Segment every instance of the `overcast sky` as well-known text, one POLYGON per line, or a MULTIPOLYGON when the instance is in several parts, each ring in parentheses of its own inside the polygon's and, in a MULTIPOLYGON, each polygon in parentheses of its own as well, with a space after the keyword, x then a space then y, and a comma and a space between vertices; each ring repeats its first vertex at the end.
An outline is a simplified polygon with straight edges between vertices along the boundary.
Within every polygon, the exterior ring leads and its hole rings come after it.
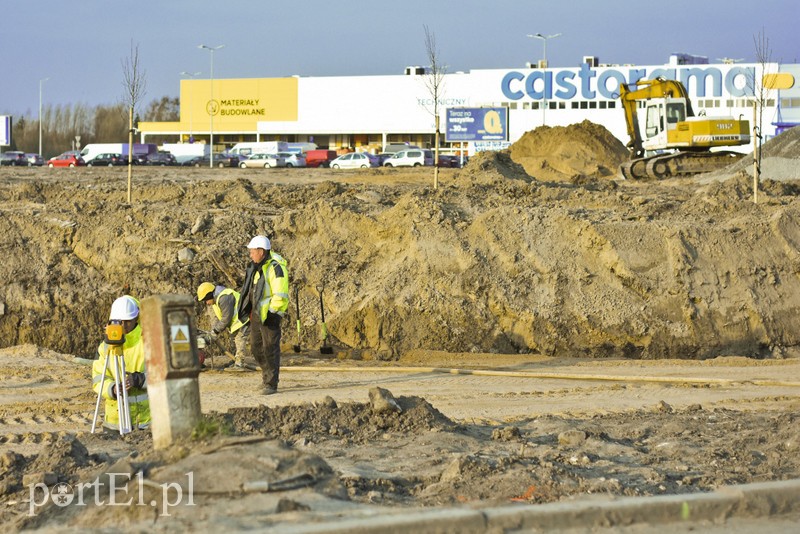
POLYGON ((130 57, 131 44, 138 45, 140 60, 146 76, 145 104, 165 96, 178 97, 181 71, 203 73, 197 78, 209 78, 211 52, 197 48, 201 44, 225 47, 214 53, 214 78, 401 74, 405 66, 427 64, 423 24, 427 24, 437 41, 440 59, 449 72, 491 68, 523 68, 526 62, 542 59, 543 42, 526 34, 562 35, 547 41, 547 57, 552 68, 577 66, 585 55, 598 56, 601 63, 654 65, 666 63, 670 54, 678 52, 707 56, 712 63, 723 57, 755 62, 755 38, 761 31, 768 39, 773 61, 796 64, 800 59, 800 38, 796 27, 800 18, 800 0, 673 0, 669 2, 614 0, 404 0, 400 2, 375 0, 311 0, 278 2, 267 0, 139 0, 131 3, 114 0, 28 0, 5 11, 0 38, 4 59, 0 76, 0 114, 38 116, 40 79, 44 105, 109 105, 123 101, 123 60, 130 57))

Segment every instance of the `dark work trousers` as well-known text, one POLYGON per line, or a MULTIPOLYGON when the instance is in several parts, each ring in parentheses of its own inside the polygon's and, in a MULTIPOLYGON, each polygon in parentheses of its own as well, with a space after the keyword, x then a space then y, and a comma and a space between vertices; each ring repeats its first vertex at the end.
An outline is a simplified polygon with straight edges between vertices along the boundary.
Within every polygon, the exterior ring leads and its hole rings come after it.
POLYGON ((280 347, 281 331, 280 327, 273 329, 261 323, 257 316, 251 319, 250 333, 251 349, 252 355, 259 365, 262 371, 262 381, 264 386, 277 389, 279 379, 280 363, 280 347))

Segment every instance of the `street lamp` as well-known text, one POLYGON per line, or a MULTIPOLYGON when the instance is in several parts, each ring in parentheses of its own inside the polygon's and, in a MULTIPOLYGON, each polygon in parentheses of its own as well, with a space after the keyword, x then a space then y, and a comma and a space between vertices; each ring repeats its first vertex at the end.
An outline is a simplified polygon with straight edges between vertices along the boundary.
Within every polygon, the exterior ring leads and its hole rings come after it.
POLYGON ((535 34, 528 34, 527 37, 539 39, 543 41, 543 58, 544 68, 548 68, 546 50, 547 40, 553 38, 563 35, 560 33, 549 35, 543 35, 540 33, 535 34))
POLYGON ((39 110, 38 114, 39 124, 39 155, 43 157, 42 150, 42 89, 43 83, 49 80, 49 78, 39 79, 39 110))
MULTIPOLYGON (((547 58, 546 51, 547 40, 558 37, 563 34, 559 33, 550 35, 544 35, 540 33, 534 34, 528 34, 527 37, 539 39, 543 41, 543 63, 544 69, 548 68, 547 58)), ((543 102, 543 125, 545 125, 545 112, 547 105, 547 88, 546 77, 544 81, 543 102)))
POLYGON ((210 167, 213 167, 213 118, 216 111, 213 96, 213 74, 214 52, 224 47, 226 45, 221 45, 214 47, 212 47, 202 44, 197 48, 210 50, 210 100, 207 106, 207 110, 210 116, 210 167))
MULTIPOLYGON (((187 91, 187 94, 189 97, 187 101, 187 106, 189 110, 190 128, 190 135, 189 140, 191 144, 193 141, 192 109, 191 106, 191 91, 187 91)), ((202 72, 191 72, 183 71, 179 74, 193 78, 199 76, 202 72)))

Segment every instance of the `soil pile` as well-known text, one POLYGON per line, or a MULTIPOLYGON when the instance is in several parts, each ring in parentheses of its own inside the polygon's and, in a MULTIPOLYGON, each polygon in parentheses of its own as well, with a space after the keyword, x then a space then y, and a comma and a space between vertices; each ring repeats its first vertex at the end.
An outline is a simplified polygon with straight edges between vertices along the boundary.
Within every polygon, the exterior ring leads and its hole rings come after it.
POLYGON ((554 127, 542 126, 526 133, 510 147, 512 159, 523 166, 527 173, 539 180, 551 180, 555 181, 572 180, 581 177, 602 178, 607 179, 617 176, 619 165, 630 157, 627 148, 603 126, 585 120, 580 123, 562 127, 554 127))
MULTIPOLYGON (((800 158, 800 128, 792 128, 768 140, 763 144, 761 154, 761 178, 765 180, 782 181, 791 181, 800 180, 800 167, 797 163, 800 158)), ((729 176, 739 174, 746 174, 752 178, 754 170, 753 155, 751 151, 740 160, 719 171, 702 176, 706 181, 710 179, 724 179, 729 176)))
POLYGON ((496 186, 505 180, 517 180, 525 182, 530 182, 534 179, 529 176, 524 167, 513 160, 511 154, 507 151, 487 151, 481 152, 472 157, 459 174, 455 183, 460 187, 466 187, 480 185, 489 185, 496 186))
POLYGON ((193 294, 199 282, 210 280, 239 288, 247 262, 246 245, 252 235, 265 233, 288 262, 293 284, 298 287, 302 333, 297 340, 294 303, 284 324, 284 343, 318 346, 320 312, 318 287, 325 286, 326 319, 336 348, 365 358, 390 359, 416 349, 455 352, 535 353, 561 355, 706 358, 726 354, 789 356, 800 342, 800 220, 796 182, 764 186, 763 202, 753 205, 746 180, 706 183, 690 180, 650 183, 611 182, 606 174, 625 152, 600 126, 584 123, 564 128, 541 128, 525 136, 511 152, 477 156, 464 170, 441 169, 439 190, 432 190, 430 169, 380 169, 352 172, 317 169, 257 170, 137 169, 133 205, 125 205, 126 169, 4 169, 0 179, 0 347, 28 343, 92 359, 112 300, 126 290, 139 297, 163 293, 193 294), (572 182, 535 182, 514 161, 513 153, 534 154, 550 149, 549 163, 566 162, 572 182))
POLYGON ((222 424, 229 426, 238 432, 259 433, 275 438, 312 441, 316 442, 333 437, 338 437, 347 443, 363 443, 376 438, 387 432, 417 433, 432 430, 452 430, 455 425, 425 400, 417 397, 398 397, 396 410, 382 412, 370 404, 360 403, 346 403, 338 404, 329 396, 326 401, 317 405, 285 406, 272 408, 265 406, 257 408, 240 408, 232 410, 220 417, 222 424))

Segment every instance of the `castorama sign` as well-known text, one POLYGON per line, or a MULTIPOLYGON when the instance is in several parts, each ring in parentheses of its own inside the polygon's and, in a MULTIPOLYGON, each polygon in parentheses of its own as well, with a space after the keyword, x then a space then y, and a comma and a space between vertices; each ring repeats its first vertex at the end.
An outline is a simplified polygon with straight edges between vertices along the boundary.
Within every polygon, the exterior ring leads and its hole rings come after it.
POLYGON ((619 98, 619 87, 622 83, 633 84, 642 79, 654 79, 658 77, 681 81, 691 97, 715 98, 726 97, 753 97, 757 66, 702 66, 694 65, 682 67, 632 67, 628 69, 612 68, 595 68, 586 63, 577 69, 517 71, 509 71, 502 77, 500 89, 505 97, 512 101, 518 101, 527 98, 534 100, 552 99, 569 100, 592 100, 596 98, 615 99, 619 98))

